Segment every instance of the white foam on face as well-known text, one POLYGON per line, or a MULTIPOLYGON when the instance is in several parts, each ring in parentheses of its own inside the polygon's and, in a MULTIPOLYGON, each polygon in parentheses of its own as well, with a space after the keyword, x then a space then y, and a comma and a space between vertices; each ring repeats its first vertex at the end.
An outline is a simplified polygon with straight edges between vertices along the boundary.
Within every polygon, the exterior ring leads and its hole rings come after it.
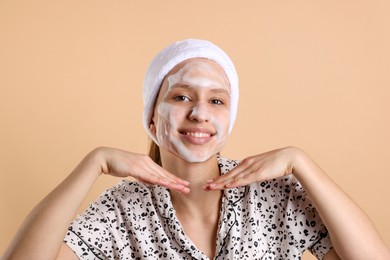
POLYGON ((168 93, 172 87, 180 83, 185 83, 191 86, 202 87, 202 88, 213 87, 221 87, 221 86, 229 83, 224 75, 216 75, 212 72, 215 72, 215 68, 207 62, 200 60, 196 60, 186 63, 180 70, 173 74, 168 77, 168 93), (197 73, 193 73, 194 70, 197 73), (226 84, 220 84, 224 82, 226 84), (198 73, 201 72, 201 75, 198 73))
MULTIPOLYGON (((156 137, 160 146, 189 162, 204 162, 216 154, 221 151, 227 140, 228 132, 230 121, 229 109, 211 111, 209 100, 199 100, 190 107, 180 103, 169 103, 166 98, 175 85, 182 84, 192 87, 194 92, 199 91, 207 91, 212 88, 223 88, 229 91, 226 79, 223 75, 207 62, 199 60, 195 60, 185 64, 179 71, 167 78, 168 82, 168 88, 162 100, 158 105, 157 110, 156 137), (197 145, 185 143, 179 129, 187 126, 190 119, 195 118, 200 121, 207 120, 207 127, 214 130, 215 134, 210 142, 202 145, 197 145)), ((205 123, 199 122, 200 127, 205 123)))
POLYGON ((172 105, 166 102, 161 102, 158 107, 158 111, 159 119, 157 125, 157 138, 159 145, 163 147, 167 150, 174 153, 179 155, 180 157, 189 162, 201 162, 205 160, 204 153, 198 153, 196 154, 187 147, 183 143, 180 138, 180 133, 177 131, 178 127, 178 119, 183 117, 183 113, 177 110, 174 105, 172 105))
POLYGON ((180 124, 188 115, 188 110, 186 109, 180 110, 174 105, 162 101, 159 105, 157 110, 158 116, 156 127, 156 137, 160 146, 189 162, 203 162, 207 160, 212 156, 218 153, 222 149, 226 142, 228 131, 228 122, 224 122, 229 117, 219 117, 211 116, 210 121, 214 127, 216 133, 214 137, 215 140, 209 144, 201 145, 193 145, 189 146, 184 143, 181 135, 178 130, 180 124))

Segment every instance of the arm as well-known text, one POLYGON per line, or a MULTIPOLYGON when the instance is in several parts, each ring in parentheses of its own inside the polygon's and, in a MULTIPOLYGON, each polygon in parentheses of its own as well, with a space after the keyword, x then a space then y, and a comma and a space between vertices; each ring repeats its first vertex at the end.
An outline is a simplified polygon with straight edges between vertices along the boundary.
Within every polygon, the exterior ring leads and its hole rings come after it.
POLYGON ((292 173, 297 178, 304 188, 312 201, 321 218, 328 230, 335 250, 331 250, 325 257, 325 259, 361 259, 389 259, 390 255, 388 250, 381 239, 373 224, 362 210, 354 203, 352 199, 339 188, 314 162, 305 152, 293 147, 289 147, 246 158, 240 165, 227 174, 212 180, 209 180, 206 189, 217 189, 230 188, 280 177, 285 176, 292 173))
POLYGON ((353 200, 336 185, 314 162, 308 155, 299 150, 293 150, 293 173, 300 182, 312 200, 323 221, 329 232, 332 243, 338 255, 343 259, 389 259, 390 256, 388 250, 381 239, 373 224, 365 213, 355 204, 353 200))
POLYGON ((156 164, 147 156, 109 148, 97 148, 86 156, 69 176, 39 203, 30 213, 20 228, 17 234, 4 254, 3 259, 55 259, 61 247, 61 256, 65 252, 70 250, 62 242, 68 227, 70 223, 76 214, 81 204, 98 177, 102 174, 108 174, 119 177, 126 177, 130 176, 143 182, 157 184, 185 193, 188 192, 188 183, 167 172, 156 164))
POLYGON ((340 260, 340 257, 339 257, 334 249, 331 249, 323 258, 323 260, 340 260))

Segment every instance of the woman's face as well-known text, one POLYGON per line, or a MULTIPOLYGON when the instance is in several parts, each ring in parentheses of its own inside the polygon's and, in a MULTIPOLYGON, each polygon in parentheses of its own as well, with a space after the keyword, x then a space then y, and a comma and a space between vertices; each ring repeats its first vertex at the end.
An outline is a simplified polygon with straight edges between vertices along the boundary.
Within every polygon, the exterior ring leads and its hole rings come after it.
POLYGON ((175 155, 189 162, 204 162, 220 151, 226 142, 229 130, 230 120, 230 89, 228 80, 226 75, 222 68, 215 62, 205 59, 191 59, 183 62, 174 67, 164 80, 161 87, 154 111, 154 115, 152 119, 155 124, 151 124, 151 132, 156 135, 162 156, 166 151, 175 155))

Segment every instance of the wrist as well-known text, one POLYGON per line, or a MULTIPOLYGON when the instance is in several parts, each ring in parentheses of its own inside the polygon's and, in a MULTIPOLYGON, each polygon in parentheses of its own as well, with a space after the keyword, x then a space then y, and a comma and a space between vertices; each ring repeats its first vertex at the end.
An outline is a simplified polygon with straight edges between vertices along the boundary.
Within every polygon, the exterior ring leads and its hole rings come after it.
POLYGON ((326 174, 314 161, 306 152, 298 148, 294 148, 294 152, 292 156, 292 173, 302 185, 307 185, 310 183, 321 181, 324 181, 327 176, 326 174))
POLYGON ((313 164, 313 162, 309 155, 301 149, 296 147, 291 147, 291 158, 291 162, 292 174, 299 180, 300 180, 305 177, 311 164, 313 164))
POLYGON ((87 155, 84 159, 82 163, 85 168, 90 170, 87 170, 97 178, 103 174, 107 168, 107 162, 106 158, 107 154, 105 150, 108 148, 102 147, 98 147, 93 150, 89 153, 87 155))

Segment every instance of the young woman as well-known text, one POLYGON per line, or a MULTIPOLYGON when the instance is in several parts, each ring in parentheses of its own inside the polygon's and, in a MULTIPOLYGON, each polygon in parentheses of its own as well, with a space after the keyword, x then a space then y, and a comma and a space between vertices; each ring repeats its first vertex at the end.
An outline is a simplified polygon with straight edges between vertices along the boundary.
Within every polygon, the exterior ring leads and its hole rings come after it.
POLYGON ((288 147, 245 158, 240 162, 223 158, 219 154, 226 142, 235 120, 238 100, 238 79, 232 62, 222 50, 208 41, 189 39, 172 44, 160 52, 152 62, 146 74, 144 88, 144 125, 152 140, 150 157, 112 148, 97 148, 86 156, 70 175, 31 212, 5 254, 3 259, 239 259, 299 259, 305 250, 310 250, 318 259, 390 259, 390 254, 368 217, 313 161, 306 153, 296 147, 288 147), (124 180, 104 193, 84 213, 73 220, 81 203, 96 180, 102 173, 122 178, 133 177, 137 182, 124 180))

